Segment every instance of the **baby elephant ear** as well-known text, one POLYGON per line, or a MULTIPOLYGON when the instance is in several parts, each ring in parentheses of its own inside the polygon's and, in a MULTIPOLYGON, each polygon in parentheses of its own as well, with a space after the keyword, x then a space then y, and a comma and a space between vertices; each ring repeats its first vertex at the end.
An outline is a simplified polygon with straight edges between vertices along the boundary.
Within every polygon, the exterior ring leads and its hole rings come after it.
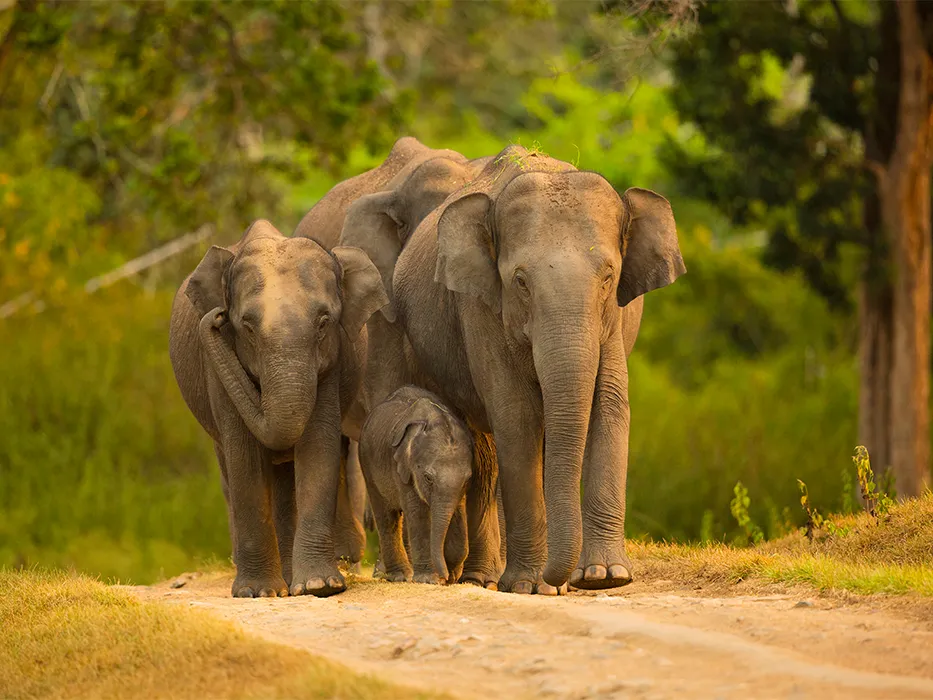
POLYGON ((358 248, 341 246, 333 248, 332 252, 338 261, 342 270, 341 284, 343 295, 343 303, 341 323, 351 340, 357 338, 361 329, 372 315, 390 302, 385 291, 379 271, 364 251, 358 248))
POLYGON ((412 422, 403 419, 393 428, 392 440, 393 454, 399 479, 402 484, 408 484, 411 480, 411 471, 410 467, 412 447, 412 442, 422 431, 425 424, 421 421, 412 422))
POLYGON ((622 267, 617 293, 619 306, 625 306, 634 299, 646 293, 673 283, 686 270, 679 246, 674 218, 670 204, 664 197, 650 190, 639 188, 629 188, 622 197, 625 208, 623 229, 621 233, 622 267))
POLYGON ((233 253, 228 249, 217 246, 212 246, 189 278, 185 293, 194 306, 200 317, 218 307, 225 308, 223 285, 223 277, 234 257, 233 253))

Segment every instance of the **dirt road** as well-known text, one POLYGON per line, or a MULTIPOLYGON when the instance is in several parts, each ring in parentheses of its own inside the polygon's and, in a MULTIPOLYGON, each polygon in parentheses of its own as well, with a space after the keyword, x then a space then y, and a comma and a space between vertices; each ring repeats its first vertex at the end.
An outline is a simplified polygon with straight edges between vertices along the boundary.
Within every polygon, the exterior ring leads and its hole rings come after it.
POLYGON ((933 698, 933 624, 897 616, 866 603, 850 605, 831 600, 786 593, 738 597, 702 597, 694 591, 673 591, 670 582, 634 585, 606 594, 576 592, 561 598, 507 595, 467 586, 441 587, 354 580, 345 594, 326 599, 308 597, 247 600, 229 598, 230 579, 203 576, 174 591, 168 584, 131 588, 142 598, 201 608, 242 625, 249 632, 406 685, 446 691, 458 697, 555 698, 849 698, 933 698))

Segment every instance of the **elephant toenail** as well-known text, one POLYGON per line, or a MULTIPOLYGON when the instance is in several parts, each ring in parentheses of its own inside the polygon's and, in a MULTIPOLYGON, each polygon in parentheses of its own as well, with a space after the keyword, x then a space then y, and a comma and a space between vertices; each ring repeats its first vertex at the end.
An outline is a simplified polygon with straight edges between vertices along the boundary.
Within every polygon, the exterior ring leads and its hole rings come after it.
POLYGON ((554 596, 558 595, 558 589, 555 587, 545 583, 539 583, 537 586, 537 592, 539 595, 550 596, 554 596))
POLYGON ((589 580, 597 580, 606 579, 607 571, 605 567, 601 565, 592 565, 586 568, 584 579, 589 580))
POLYGON ((304 587, 300 584, 296 584, 291 587, 290 591, 290 595, 295 596, 301 596, 304 592, 304 587))
POLYGON ((631 575, 628 569, 622 565, 618 564, 616 565, 612 565, 609 569, 609 577, 618 580, 631 580, 631 575))
POLYGON ((570 577, 569 582, 572 585, 577 583, 583 579, 584 574, 583 569, 578 568, 573 570, 570 577))
POLYGON ((512 592, 517 594, 528 595, 532 594, 533 590, 533 583, 526 581, 521 581, 513 585, 512 592))
POLYGON ((249 587, 244 587, 237 592, 236 597, 243 598, 251 598, 255 597, 253 590, 249 587))

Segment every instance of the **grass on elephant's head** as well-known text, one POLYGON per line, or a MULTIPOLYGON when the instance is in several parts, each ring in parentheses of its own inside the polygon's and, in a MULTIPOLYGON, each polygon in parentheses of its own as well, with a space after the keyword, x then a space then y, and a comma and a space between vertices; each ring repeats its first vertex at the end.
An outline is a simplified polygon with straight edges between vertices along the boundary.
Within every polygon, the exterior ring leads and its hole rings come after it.
POLYGON ((311 698, 401 698, 420 697, 414 691, 357 674, 344 667, 300 651, 250 637, 232 625, 201 612, 155 603, 145 603, 89 578, 60 572, 0 570, 0 697, 7 698, 311 698))
POLYGON ((866 513, 831 518, 835 526, 833 534, 822 533, 810 543, 800 531, 750 548, 739 548, 719 543, 704 545, 633 543, 630 552, 638 564, 638 578, 645 580, 669 580, 700 586, 727 587, 739 582, 802 584, 824 591, 847 591, 862 594, 913 594, 933 598, 933 494, 928 493, 922 497, 898 503, 883 517, 876 519, 866 513))

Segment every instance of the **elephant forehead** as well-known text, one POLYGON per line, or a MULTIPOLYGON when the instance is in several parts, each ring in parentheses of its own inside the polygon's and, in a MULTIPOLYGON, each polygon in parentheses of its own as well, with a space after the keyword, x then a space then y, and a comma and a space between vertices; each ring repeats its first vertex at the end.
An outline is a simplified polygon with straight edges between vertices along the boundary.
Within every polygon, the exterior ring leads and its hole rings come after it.
POLYGON ((507 247, 532 242, 548 243, 560 247, 579 245, 594 245, 605 242, 617 246, 619 241, 622 211, 621 199, 603 178, 591 173, 575 172, 566 174, 532 173, 518 177, 503 193, 496 206, 496 223, 501 239, 500 245, 507 247))

